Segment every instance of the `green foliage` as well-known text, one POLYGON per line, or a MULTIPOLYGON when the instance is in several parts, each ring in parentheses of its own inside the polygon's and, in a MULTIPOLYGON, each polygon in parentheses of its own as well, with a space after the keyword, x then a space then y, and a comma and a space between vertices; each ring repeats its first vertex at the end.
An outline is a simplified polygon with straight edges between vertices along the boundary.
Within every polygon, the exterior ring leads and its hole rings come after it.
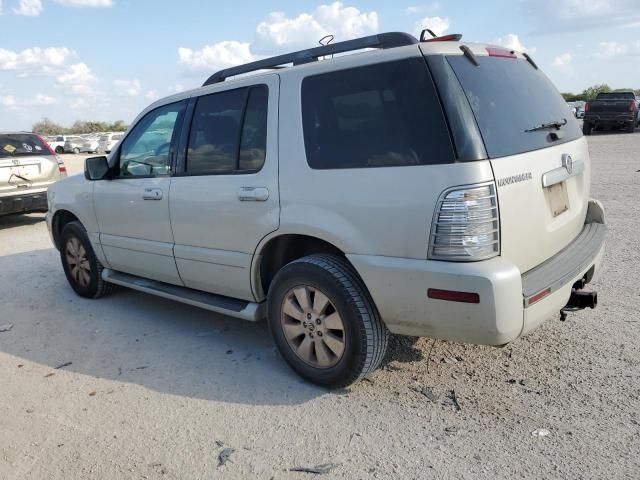
POLYGON ((617 88, 614 90, 612 90, 610 86, 606 84, 598 84, 587 88, 580 93, 576 94, 569 92, 560 93, 567 102, 583 101, 587 101, 595 99, 598 94, 602 92, 609 92, 613 91, 618 92, 623 91, 633 91, 636 96, 640 96, 640 89, 626 88, 617 88))
POLYGON ((54 122, 47 118, 44 119, 34 124, 32 128, 32 132, 42 135, 71 134, 80 134, 102 132, 117 132, 126 131, 128 126, 124 121, 118 120, 114 122, 84 121, 75 121, 72 126, 68 128, 54 122))

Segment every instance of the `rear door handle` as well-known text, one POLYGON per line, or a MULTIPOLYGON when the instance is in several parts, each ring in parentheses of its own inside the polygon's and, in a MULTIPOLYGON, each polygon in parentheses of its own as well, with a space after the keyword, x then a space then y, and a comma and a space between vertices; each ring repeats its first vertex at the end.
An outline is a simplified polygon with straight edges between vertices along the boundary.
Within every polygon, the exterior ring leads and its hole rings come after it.
POLYGON ((269 190, 265 187, 241 187, 238 191, 238 199, 241 201, 264 201, 268 200, 269 196, 269 190))
POLYGON ((157 188, 145 188, 143 194, 143 199, 146 200, 161 200, 163 197, 163 192, 161 189, 157 188))

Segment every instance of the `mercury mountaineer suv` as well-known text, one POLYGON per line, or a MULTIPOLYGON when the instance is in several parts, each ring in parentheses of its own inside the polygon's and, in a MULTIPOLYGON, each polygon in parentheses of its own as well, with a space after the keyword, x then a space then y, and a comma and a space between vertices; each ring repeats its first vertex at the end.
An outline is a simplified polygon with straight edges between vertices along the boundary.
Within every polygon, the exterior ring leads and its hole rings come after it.
POLYGON ((314 383, 335 387, 355 382, 380 365, 391 333, 499 346, 516 340, 559 312, 596 306, 597 294, 583 290, 599 269, 604 250, 605 220, 602 206, 590 197, 590 163, 586 140, 559 93, 528 54, 489 45, 461 42, 459 35, 417 39, 405 33, 385 33, 261 60, 215 73, 200 88, 158 100, 142 112, 109 156, 86 159, 85 175, 68 178, 49 188, 48 224, 70 286, 81 296, 97 299, 118 285, 251 321, 266 318, 279 352, 294 370, 314 383))

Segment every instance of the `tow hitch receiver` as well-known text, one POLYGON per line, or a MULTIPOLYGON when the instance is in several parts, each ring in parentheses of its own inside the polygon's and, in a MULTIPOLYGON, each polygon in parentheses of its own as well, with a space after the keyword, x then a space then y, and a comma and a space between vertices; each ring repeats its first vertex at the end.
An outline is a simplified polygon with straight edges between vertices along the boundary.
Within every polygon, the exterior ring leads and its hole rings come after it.
POLYGON ((594 309, 597 305, 597 292, 589 292, 576 289, 575 286, 572 290, 570 298, 567 304, 560 312, 560 321, 566 321, 567 313, 589 308, 594 309))

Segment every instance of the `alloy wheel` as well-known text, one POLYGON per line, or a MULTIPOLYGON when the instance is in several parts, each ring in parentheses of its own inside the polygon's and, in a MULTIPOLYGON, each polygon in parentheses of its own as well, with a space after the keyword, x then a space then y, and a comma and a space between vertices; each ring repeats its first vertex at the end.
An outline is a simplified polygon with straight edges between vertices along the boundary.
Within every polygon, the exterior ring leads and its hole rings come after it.
POLYGON ((70 237, 67 242, 65 250, 65 256, 69 271, 71 276, 78 285, 84 288, 88 287, 90 280, 91 269, 87 253, 84 247, 77 237, 70 237))
POLYGON ((300 285, 289 290, 284 297, 281 312, 280 322, 286 339, 295 354, 303 361, 309 365, 318 368, 329 368, 335 366, 340 360, 344 354, 346 342, 345 328, 341 317, 332 301, 322 292, 318 289, 307 285, 300 285))

